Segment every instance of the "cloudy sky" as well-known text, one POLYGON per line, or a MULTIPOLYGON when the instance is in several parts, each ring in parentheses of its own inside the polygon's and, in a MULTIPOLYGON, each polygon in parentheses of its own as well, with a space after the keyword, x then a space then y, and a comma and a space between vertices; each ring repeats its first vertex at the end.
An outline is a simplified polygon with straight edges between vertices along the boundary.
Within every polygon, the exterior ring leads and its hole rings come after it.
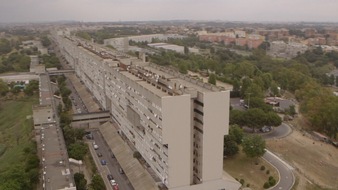
POLYGON ((338 0, 0 0, 0 22, 28 22, 51 21, 69 20, 84 21, 129 21, 152 20, 174 20, 178 19, 201 20, 249 21, 321 21, 338 22, 338 0))

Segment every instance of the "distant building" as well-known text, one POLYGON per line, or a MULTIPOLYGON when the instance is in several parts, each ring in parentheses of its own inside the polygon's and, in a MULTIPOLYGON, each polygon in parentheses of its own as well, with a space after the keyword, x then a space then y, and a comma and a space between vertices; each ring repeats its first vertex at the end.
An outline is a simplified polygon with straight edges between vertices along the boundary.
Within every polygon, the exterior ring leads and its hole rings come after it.
MULTIPOLYGON (((158 49, 161 49, 174 51, 178 53, 184 53, 184 46, 180 46, 172 44, 164 43, 150 43, 152 44, 148 44, 148 46, 158 49)), ((199 53, 199 50, 195 48, 188 48, 189 50, 189 52, 194 53, 199 53)))
POLYGON ((280 40, 287 38, 289 35, 289 30, 287 29, 281 28, 283 29, 274 29, 270 30, 264 29, 258 29, 253 33, 263 36, 265 36, 267 41, 271 41, 280 40))
POLYGON ((283 58, 289 59, 295 57, 300 53, 304 53, 307 49, 308 51, 308 46, 304 45, 304 44, 292 42, 288 43, 286 43, 282 41, 275 41, 270 43, 270 49, 268 52, 268 53, 270 56, 283 58))
POLYGON ((131 36, 128 37, 116 38, 105 39, 104 41, 104 45, 110 45, 120 51, 122 51, 127 52, 129 47, 129 41, 131 40, 135 42, 145 42, 150 43, 154 40, 152 39, 157 39, 161 41, 165 41, 169 39, 170 38, 177 38, 181 39, 186 37, 181 35, 175 34, 151 34, 149 35, 131 36))
POLYGON ((237 31, 233 32, 215 33, 211 33, 205 34, 207 33, 201 33, 203 34, 199 35, 199 40, 202 41, 215 42, 219 43, 222 42, 226 45, 230 45, 232 44, 243 47, 247 46, 250 49, 258 48, 263 42, 264 40, 264 36, 259 35, 255 34, 249 34, 247 35, 245 31, 237 31))

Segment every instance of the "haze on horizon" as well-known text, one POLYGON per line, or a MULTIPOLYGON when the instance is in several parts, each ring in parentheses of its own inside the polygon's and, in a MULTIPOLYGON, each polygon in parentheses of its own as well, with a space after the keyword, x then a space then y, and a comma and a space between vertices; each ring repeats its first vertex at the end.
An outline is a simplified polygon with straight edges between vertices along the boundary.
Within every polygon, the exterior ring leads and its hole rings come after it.
POLYGON ((117 21, 175 20, 212 20, 235 21, 261 21, 284 22, 296 22, 301 21, 312 22, 338 22, 338 0, 0 0, 0 22, 4 23, 17 22, 42 22, 68 20, 89 22, 104 21, 112 22, 117 21))

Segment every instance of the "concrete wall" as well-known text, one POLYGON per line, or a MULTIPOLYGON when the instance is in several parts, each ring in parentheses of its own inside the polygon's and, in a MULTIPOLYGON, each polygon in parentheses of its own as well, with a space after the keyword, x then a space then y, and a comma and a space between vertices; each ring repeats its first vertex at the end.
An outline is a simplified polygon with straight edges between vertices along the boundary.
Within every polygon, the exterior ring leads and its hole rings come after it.
POLYGON ((170 156, 168 157, 169 187, 189 186, 191 183, 192 170, 191 166, 192 158, 191 154, 192 144, 192 133, 191 110, 191 104, 190 95, 185 95, 181 96, 162 97, 163 131, 163 143, 168 145, 168 152, 170 156))
POLYGON ((224 92, 218 92, 204 93, 203 99, 204 105, 203 109, 204 113, 203 128, 203 163, 202 165, 203 169, 202 180, 205 181, 219 179, 222 177, 223 169, 223 143, 224 135, 228 133, 229 111, 229 90, 224 92))

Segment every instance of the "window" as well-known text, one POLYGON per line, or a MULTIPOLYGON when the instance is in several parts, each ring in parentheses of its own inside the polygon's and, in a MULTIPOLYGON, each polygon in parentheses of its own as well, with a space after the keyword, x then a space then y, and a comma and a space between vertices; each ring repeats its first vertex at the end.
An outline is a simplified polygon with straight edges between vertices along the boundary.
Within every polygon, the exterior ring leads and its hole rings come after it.
POLYGON ((195 102, 198 106, 199 105, 203 107, 204 105, 205 104, 197 100, 194 100, 194 104, 195 102))

